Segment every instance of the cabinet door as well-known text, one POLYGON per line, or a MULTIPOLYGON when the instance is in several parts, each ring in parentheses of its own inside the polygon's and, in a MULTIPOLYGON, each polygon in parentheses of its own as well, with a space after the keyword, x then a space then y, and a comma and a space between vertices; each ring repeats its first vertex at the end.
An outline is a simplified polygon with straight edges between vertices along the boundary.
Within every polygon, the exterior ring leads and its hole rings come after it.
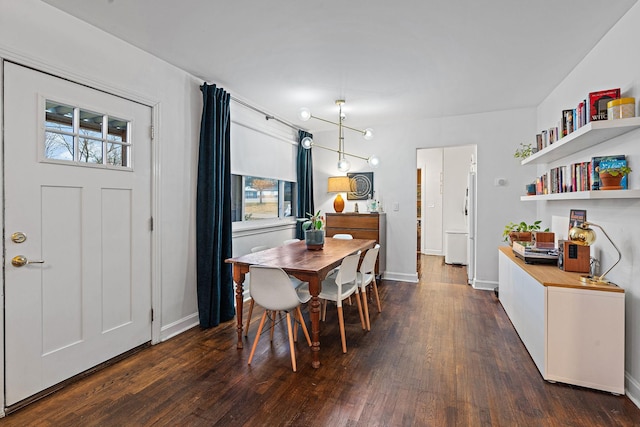
POLYGON ((544 379, 557 381, 617 393, 624 395, 624 293, 549 287, 547 294, 547 372, 544 379))

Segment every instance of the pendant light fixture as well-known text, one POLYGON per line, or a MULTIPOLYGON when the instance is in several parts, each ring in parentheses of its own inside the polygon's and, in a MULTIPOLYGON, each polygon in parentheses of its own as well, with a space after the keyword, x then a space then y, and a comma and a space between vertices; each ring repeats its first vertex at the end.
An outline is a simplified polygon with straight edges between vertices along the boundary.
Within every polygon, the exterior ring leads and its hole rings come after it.
POLYGON ((345 116, 342 110, 345 100, 340 99, 335 101, 339 108, 339 118, 337 123, 329 120, 313 116, 308 108, 301 108, 299 112, 299 118, 303 121, 307 121, 312 118, 318 120, 338 126, 338 150, 316 144, 313 142, 312 138, 308 137, 303 138, 301 142, 302 146, 306 149, 311 149, 313 146, 338 153, 338 157, 337 168, 342 172, 346 172, 350 169, 351 165, 350 161, 345 157, 348 156, 362 159, 367 161, 370 167, 374 168, 379 165, 379 158, 374 155, 366 157, 348 153, 344 150, 344 129, 348 129, 359 133, 363 136, 365 140, 371 140, 373 137, 373 130, 369 128, 362 130, 347 126, 343 123, 345 116))

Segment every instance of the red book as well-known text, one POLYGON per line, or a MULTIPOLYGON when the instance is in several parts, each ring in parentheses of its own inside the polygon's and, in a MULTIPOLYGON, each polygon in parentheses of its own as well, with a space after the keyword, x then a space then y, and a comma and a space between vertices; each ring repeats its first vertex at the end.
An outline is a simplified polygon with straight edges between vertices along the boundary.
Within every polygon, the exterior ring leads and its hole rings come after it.
POLYGON ((607 120, 607 103, 612 100, 620 98, 620 87, 615 89, 612 89, 594 92, 589 93, 589 121, 607 120))

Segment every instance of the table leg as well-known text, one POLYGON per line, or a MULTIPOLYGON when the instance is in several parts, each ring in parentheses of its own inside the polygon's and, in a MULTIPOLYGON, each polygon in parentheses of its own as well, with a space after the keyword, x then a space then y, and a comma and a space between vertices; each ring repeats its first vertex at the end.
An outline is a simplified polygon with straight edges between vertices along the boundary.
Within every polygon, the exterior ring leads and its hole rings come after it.
POLYGON ((237 344, 237 349, 242 349, 243 347, 242 335, 243 329, 243 283, 245 278, 245 274, 241 273, 238 268, 234 267, 233 276, 236 283, 236 306, 237 328, 238 339, 237 344))
POLYGON ((316 279, 309 282, 310 293, 312 294, 311 303, 310 301, 311 307, 310 313, 312 326, 312 336, 311 334, 312 344, 311 350, 312 352, 312 368, 320 368, 320 362, 319 356, 320 346, 320 304, 318 296, 319 292, 319 280, 316 279))

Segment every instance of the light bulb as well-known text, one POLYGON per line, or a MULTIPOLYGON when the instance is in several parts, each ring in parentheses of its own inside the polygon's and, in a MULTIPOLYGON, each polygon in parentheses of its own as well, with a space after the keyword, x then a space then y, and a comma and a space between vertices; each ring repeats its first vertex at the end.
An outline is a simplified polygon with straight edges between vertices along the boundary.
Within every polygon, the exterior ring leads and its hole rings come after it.
POLYGON ((339 160, 337 166, 339 171, 344 172, 345 172, 349 171, 350 167, 351 166, 349 161, 345 158, 343 158, 339 160))
POLYGON ((368 163, 370 167, 375 168, 380 164, 380 160, 377 156, 373 155, 371 155, 367 160, 368 163))
POLYGON ((311 117, 311 113, 309 109, 304 107, 300 109, 298 114, 299 118, 303 121, 308 121, 311 117))
POLYGON ((369 128, 366 128, 363 133, 363 136, 365 140, 369 140, 373 139, 373 129, 369 128))
POLYGON ((307 136, 308 137, 304 137, 301 141, 302 146, 306 149, 310 149, 312 147, 313 143, 313 142, 312 138, 307 136))

